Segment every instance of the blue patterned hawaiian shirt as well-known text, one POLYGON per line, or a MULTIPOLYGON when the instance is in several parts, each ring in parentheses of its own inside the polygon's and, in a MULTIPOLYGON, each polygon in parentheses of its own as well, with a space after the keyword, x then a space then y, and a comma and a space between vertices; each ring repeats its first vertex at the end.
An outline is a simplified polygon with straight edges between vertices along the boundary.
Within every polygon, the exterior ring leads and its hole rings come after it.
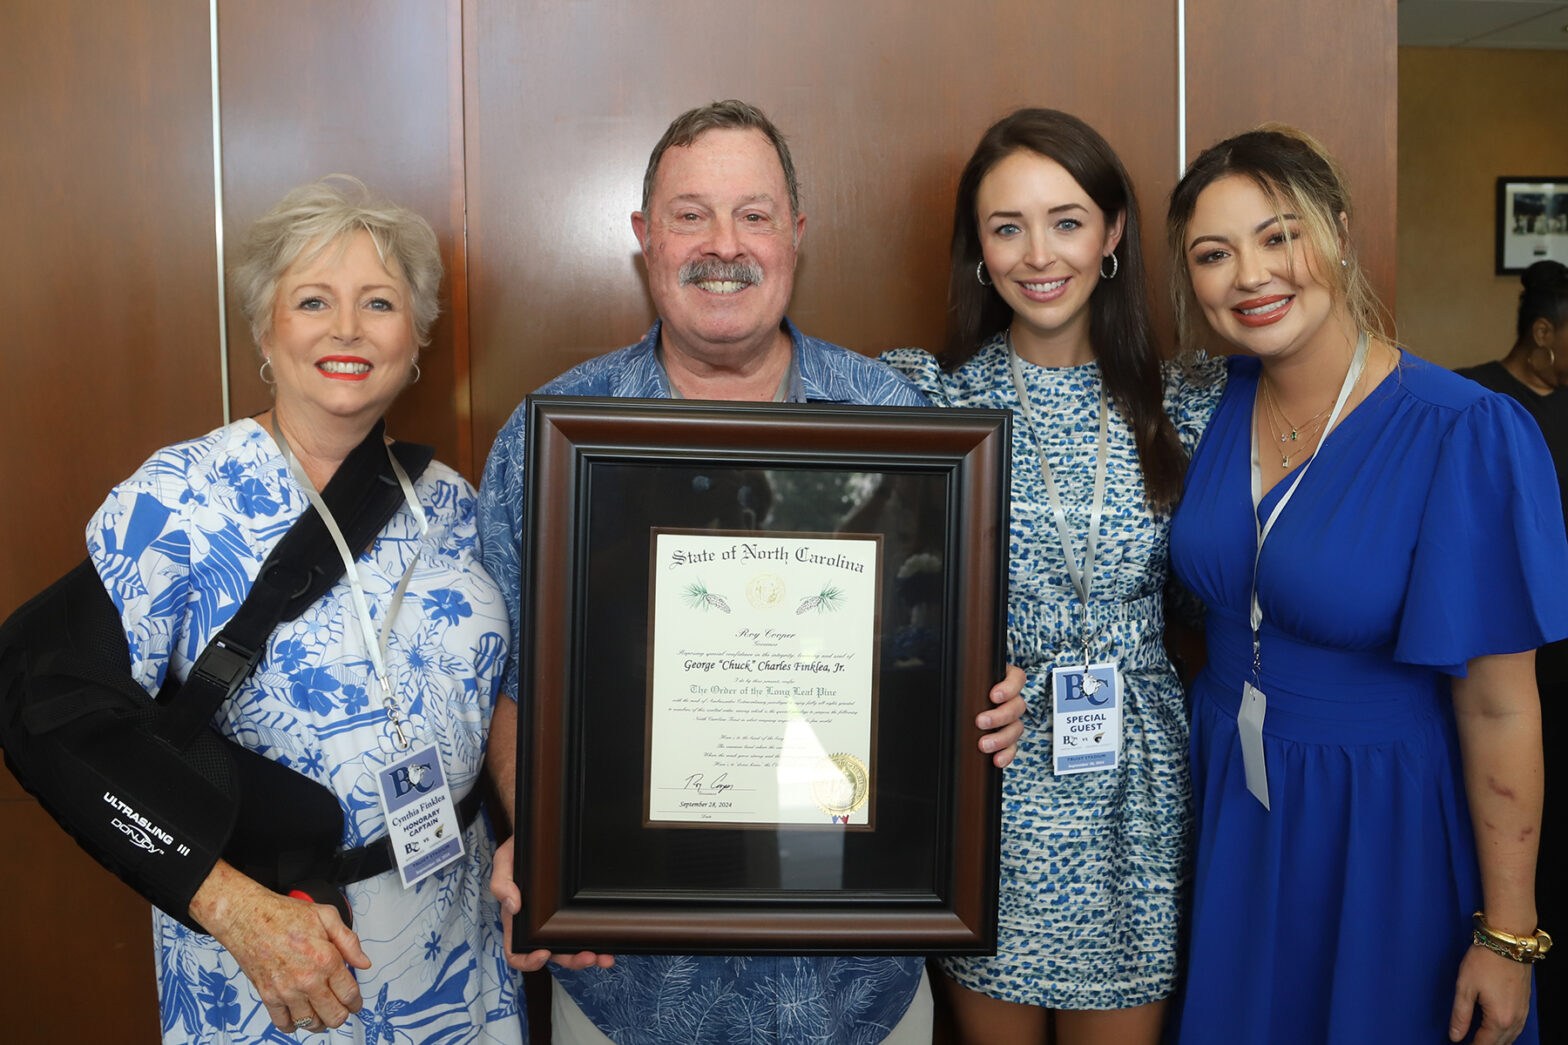
MULTIPOLYGON (((907 957, 827 957, 623 955, 612 968, 569 971, 551 966, 552 973, 587 1016, 618 1045, 693 1045, 699 1043, 871 1045, 882 1040, 904 1015, 919 984, 924 959, 907 957)), ((520 556, 524 494, 524 410, 520 405, 498 435, 485 468, 479 502, 479 532, 483 565, 499 586, 513 618, 513 641, 506 673, 506 693, 517 694, 516 623, 520 600, 520 556)), ((783 326, 793 341, 793 370, 786 398, 792 402, 829 402, 894 406, 929 405, 921 392, 890 368, 851 351, 804 335, 786 319, 783 326)), ((585 362, 540 388, 540 394, 671 399, 671 388, 657 354, 661 327, 657 322, 639 343, 585 362)))

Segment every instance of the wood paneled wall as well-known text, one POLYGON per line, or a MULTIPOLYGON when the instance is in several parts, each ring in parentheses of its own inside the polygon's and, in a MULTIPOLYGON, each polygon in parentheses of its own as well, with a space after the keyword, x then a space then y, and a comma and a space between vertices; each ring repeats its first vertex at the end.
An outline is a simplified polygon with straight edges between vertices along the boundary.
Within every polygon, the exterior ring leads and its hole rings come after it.
MULTIPOLYGON (((111 485, 135 468, 153 448, 220 423, 217 284, 205 4, 131 0, 109 4, 51 0, 10 0, 0 7, 0 226, 7 233, 0 255, 0 505, 0 615, 82 558, 84 525, 111 485)), ((5 1040, 46 1042, 157 1040, 148 907, 79 852, 6 773, 0 773, 0 912, 6 962, 0 978, 0 1012, 11 1014, 5 1040)))
MULTIPOLYGON (((953 194, 960 168, 987 125, 1020 105, 1047 105, 1075 112, 1104 131, 1159 214, 1158 198, 1172 186, 1177 165, 1175 7, 1134 0, 912 6, 899 0, 871 0, 849 5, 823 0, 741 7, 721 0, 671 0, 653 20, 613 0, 479 6, 469 82, 468 140, 476 442, 484 445, 525 393, 578 361, 639 339, 653 317, 629 216, 639 205, 647 154, 675 114, 717 98, 739 97, 762 106, 790 139, 808 219, 791 316, 807 332, 868 353, 899 345, 937 346, 943 331, 953 194), (580 75, 586 55, 596 74, 580 75)), ((1157 221, 1145 245, 1162 256, 1157 221)))
MULTIPOLYGON (((446 312, 422 361, 424 378, 393 410, 396 432, 437 444, 441 457, 475 478, 497 427, 525 393, 577 361, 639 338, 652 318, 630 222, 648 152, 671 116, 718 97, 739 96, 764 106, 790 137, 803 180, 808 227, 791 315, 808 331, 870 353, 896 344, 937 345, 942 330, 951 198, 959 168, 986 124, 1022 104, 1071 110, 1098 127, 1119 151, 1141 193, 1157 311, 1164 307, 1163 203, 1178 174, 1178 115, 1187 114, 1187 153, 1267 118, 1295 122, 1320 135, 1348 166, 1360 205, 1358 237, 1380 291, 1392 299, 1395 64, 1394 0, 1327 0, 1310 8, 1239 1, 999 0, 922 7, 895 0, 627 4, 610 0, 281 0, 268 4, 219 2, 224 233, 230 254, 243 227, 292 185, 335 170, 353 173, 432 220, 447 260, 446 312), (1177 25, 1186 12, 1187 93, 1179 92, 1177 25)), ((80 558, 84 522, 107 489, 157 447, 221 423, 208 5, 198 0, 11 0, 0 7, 0 224, 12 237, 1 255, 0 422, 0 615, 80 558)), ((34 1041, 149 1042, 157 1039, 146 906, 95 867, 3 776, 0 789, 0 911, 12 960, 0 982, 0 1004, 34 1041)), ((234 416, 265 407, 248 333, 231 298, 227 325, 234 416)))
POLYGON ((1318 137, 1344 168, 1356 211, 1351 237, 1375 290, 1392 316, 1395 303, 1398 84, 1396 4, 1387 0, 1314 4, 1261 4, 1230 0, 1186 0, 1188 160, 1219 140, 1266 121, 1293 124, 1318 137))
MULTIPOLYGON (((421 213, 437 231, 448 277, 443 289, 443 318, 420 357, 421 381, 399 397, 388 427, 402 437, 436 445, 438 457, 464 470, 471 456, 464 295, 461 45, 461 3, 424 0, 271 0, 266 4, 222 3, 219 15, 225 235, 231 259, 246 227, 296 185, 334 172, 356 175, 380 193, 421 213)), ((237 300, 230 300, 228 326, 234 417, 264 411, 270 399, 258 375, 259 359, 237 300)))

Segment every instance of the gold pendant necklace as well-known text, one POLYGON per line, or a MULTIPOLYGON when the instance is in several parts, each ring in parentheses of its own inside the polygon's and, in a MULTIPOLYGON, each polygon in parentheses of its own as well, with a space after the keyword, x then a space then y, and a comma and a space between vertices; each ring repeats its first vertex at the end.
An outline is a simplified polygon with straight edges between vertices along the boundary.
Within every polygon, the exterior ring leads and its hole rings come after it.
POLYGON ((1279 406, 1265 377, 1260 382, 1262 388, 1265 408, 1264 412, 1270 431, 1280 444, 1281 466, 1286 469, 1290 468, 1292 459, 1299 451, 1307 449, 1319 436, 1330 407, 1319 411, 1300 425, 1291 422, 1279 406), (1283 425, 1276 424, 1276 416, 1283 425))

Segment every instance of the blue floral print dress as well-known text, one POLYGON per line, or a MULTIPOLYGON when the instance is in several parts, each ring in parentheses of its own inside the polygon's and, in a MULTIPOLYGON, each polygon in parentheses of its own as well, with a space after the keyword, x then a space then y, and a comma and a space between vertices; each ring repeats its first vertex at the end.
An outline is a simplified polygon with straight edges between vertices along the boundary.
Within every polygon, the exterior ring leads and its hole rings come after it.
MULTIPOLYGON (((1080 555, 1091 512, 1101 381, 1098 363, 1058 368, 1021 364, 1036 428, 1032 435, 1010 375, 1005 337, 998 333, 958 370, 945 374, 928 352, 901 348, 881 356, 941 406, 1011 409, 1014 417, 1007 656, 1027 673, 1028 718, 1016 759, 1004 773, 998 951, 994 957, 944 959, 943 970, 964 987, 1004 1000, 1056 1009, 1108 1009, 1134 1007, 1169 996, 1175 984, 1179 912, 1186 880, 1191 825, 1187 722, 1181 687, 1162 644, 1170 514, 1148 508, 1133 434, 1112 402, 1105 505, 1098 541, 1090 615, 1100 630, 1094 659, 1113 659, 1125 678, 1123 745, 1118 769, 1058 777, 1053 774, 1049 684, 1053 667, 1082 662, 1079 601, 1071 584, 1045 490, 1035 439, 1041 440, 1080 555)), ((1197 443, 1223 389, 1225 374, 1221 362, 1205 358, 1165 364, 1164 406, 1189 454, 1197 443)))
MULTIPOLYGON (((86 530, 89 552, 124 621, 137 682, 154 693, 170 671, 183 680, 197 655, 242 602, 268 553, 308 504, 267 431, 245 419, 195 440, 161 450, 111 493, 86 530)), ((432 463, 414 487, 430 524, 424 536, 408 507, 401 508, 357 565, 377 628, 411 556, 419 554, 412 582, 391 629, 387 665, 415 746, 436 745, 455 799, 469 792, 482 768, 486 731, 505 660, 507 619, 498 591, 476 560, 473 488, 447 467, 432 463)), ((520 1042, 525 1036, 515 975, 506 967, 498 908, 487 887, 494 840, 482 816, 466 832, 464 858, 405 890, 395 870, 346 888, 355 928, 373 966, 356 972, 365 1007, 336 1030, 308 1036, 311 1041, 390 1043, 520 1042)), ((346 846, 358 846, 386 834, 375 773, 397 758, 346 582, 342 580, 313 607, 278 628, 253 676, 216 717, 224 734, 330 788, 343 804, 346 846)), ((153 916, 162 1029, 165 1042, 226 1043, 299 1040, 272 1027, 267 1010, 236 962, 212 937, 194 932, 155 908, 153 916)))

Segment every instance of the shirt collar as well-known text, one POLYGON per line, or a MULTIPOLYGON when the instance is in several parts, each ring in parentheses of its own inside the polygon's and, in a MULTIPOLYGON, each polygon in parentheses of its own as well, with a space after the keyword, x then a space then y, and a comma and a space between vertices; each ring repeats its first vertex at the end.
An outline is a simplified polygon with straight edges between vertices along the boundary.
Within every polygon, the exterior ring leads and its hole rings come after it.
MULTIPOLYGON (((636 364, 628 368, 627 379, 646 389, 650 388, 658 390, 624 394, 636 394, 658 398, 676 398, 666 372, 659 357, 658 349, 663 320, 658 318, 638 346, 636 364)), ((810 395, 815 383, 808 383, 803 377, 803 363, 812 348, 810 342, 786 316, 782 321, 782 327, 790 337, 792 354, 786 390, 783 402, 800 403, 823 397, 810 395)))

